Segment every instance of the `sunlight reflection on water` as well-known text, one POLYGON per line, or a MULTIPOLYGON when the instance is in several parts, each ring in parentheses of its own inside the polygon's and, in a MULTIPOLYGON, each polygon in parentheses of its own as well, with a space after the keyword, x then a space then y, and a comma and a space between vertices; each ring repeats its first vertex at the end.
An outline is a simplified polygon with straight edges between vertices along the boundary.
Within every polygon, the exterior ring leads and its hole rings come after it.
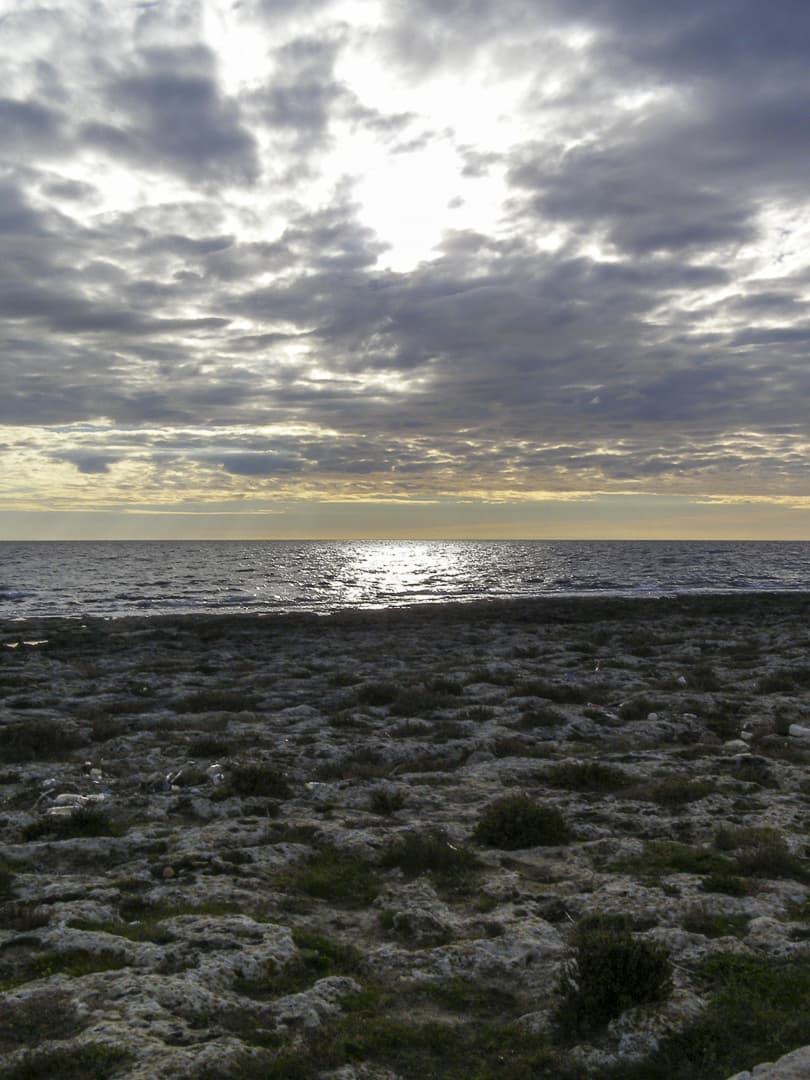
POLYGON ((19 618, 31 615, 90 614, 109 616, 204 611, 240 612, 301 611, 326 612, 343 608, 369 608, 463 600, 549 595, 640 594, 774 590, 810 590, 810 542, 522 541, 288 541, 86 542, 0 542, 0 616, 19 618))

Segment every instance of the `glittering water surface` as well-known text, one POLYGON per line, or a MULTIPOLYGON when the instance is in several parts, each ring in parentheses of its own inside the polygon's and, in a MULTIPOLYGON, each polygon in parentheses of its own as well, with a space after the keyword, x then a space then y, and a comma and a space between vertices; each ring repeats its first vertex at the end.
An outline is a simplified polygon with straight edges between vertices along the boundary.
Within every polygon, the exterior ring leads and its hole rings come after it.
POLYGON ((335 542, 256 541, 100 542, 0 542, 0 616, 18 618, 34 615, 85 615, 114 616, 170 612, 329 611, 344 608, 401 606, 405 604, 550 595, 621 595, 751 591, 810 590, 810 542, 554 541, 357 541, 335 542))

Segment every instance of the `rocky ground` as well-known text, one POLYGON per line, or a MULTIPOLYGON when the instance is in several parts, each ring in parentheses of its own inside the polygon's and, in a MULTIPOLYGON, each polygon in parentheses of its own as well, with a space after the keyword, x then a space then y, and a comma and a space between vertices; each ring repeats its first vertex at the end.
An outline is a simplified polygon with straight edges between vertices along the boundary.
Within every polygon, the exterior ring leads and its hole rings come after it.
MULTIPOLYGON (((315 617, 208 617, 0 622, 0 1077, 367 1078, 721 1079, 810 1044, 810 623, 807 597, 764 597, 514 602, 315 617)), ((810 1052, 803 1050, 755 1077, 810 1076, 810 1052)))

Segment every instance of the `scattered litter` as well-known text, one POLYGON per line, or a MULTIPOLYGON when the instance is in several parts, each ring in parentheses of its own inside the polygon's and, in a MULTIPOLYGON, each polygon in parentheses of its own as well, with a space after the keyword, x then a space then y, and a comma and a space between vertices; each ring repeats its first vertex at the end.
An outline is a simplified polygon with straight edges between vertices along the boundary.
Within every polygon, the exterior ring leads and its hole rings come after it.
POLYGON ((206 769, 206 774, 210 782, 214 784, 220 784, 225 780, 223 766, 218 763, 214 763, 206 769))
POLYGON ((58 794, 54 799, 53 804, 46 812, 46 816, 67 816, 82 808, 102 802, 107 797, 102 793, 83 795, 76 793, 65 793, 58 794))

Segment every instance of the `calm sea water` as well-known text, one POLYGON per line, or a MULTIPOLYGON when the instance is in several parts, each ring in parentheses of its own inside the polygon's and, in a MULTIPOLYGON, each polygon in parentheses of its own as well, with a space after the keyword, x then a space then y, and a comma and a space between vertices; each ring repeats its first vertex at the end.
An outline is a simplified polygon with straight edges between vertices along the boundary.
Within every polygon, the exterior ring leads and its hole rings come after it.
POLYGON ((669 595, 679 593, 756 591, 810 591, 810 542, 483 541, 331 542, 260 541, 104 542, 0 542, 0 617, 87 615, 114 617, 135 614, 210 612, 332 611, 337 609, 400 606, 409 604, 551 595, 669 595))

